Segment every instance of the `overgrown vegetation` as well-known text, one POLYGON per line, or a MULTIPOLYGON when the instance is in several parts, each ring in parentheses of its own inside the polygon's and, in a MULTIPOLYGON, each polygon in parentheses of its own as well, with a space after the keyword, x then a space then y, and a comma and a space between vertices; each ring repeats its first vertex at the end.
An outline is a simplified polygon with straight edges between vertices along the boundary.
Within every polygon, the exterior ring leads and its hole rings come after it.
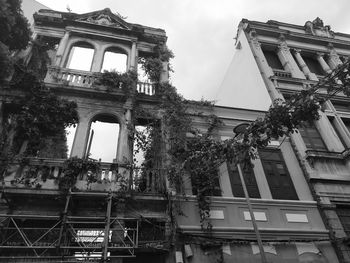
MULTIPOLYGON (((64 137, 64 131, 67 126, 75 125, 78 121, 78 114, 76 110, 77 104, 74 102, 62 99, 56 95, 45 86, 42 80, 46 73, 46 66, 48 59, 47 50, 53 46, 39 40, 32 42, 32 51, 29 58, 22 58, 16 61, 17 56, 7 57, 11 62, 15 62, 15 68, 8 64, 10 70, 6 70, 7 75, 0 75, 2 81, 11 77, 11 81, 6 85, 0 86, 5 95, 11 90, 14 95, 6 97, 6 102, 2 107, 2 125, 0 133, 0 158, 1 162, 0 175, 3 176, 4 172, 11 161, 29 156, 41 156, 47 149, 47 144, 42 142, 56 141, 55 139, 64 137)), ((2 0, 0 10, 0 25, 1 31, 0 44, 5 45, 13 52, 18 51, 27 47, 30 36, 30 32, 27 21, 23 16, 20 8, 21 1, 6 1, 2 0)), ((67 153, 65 144, 53 149, 59 150, 59 155, 63 156, 67 153)))
MULTIPOLYGON (((278 100, 274 101, 266 116, 251 123, 243 133, 229 140, 221 141, 215 137, 215 130, 222 124, 215 115, 207 116, 208 128, 206 132, 194 129, 189 111, 195 106, 204 107, 207 112, 211 112, 212 103, 204 101, 197 103, 186 101, 169 82, 159 83, 164 67, 174 55, 163 44, 158 44, 151 55, 140 57, 139 62, 156 89, 156 94, 159 100, 158 109, 147 112, 147 109, 134 109, 134 124, 138 118, 153 120, 146 123, 148 135, 133 131, 132 139, 137 138, 139 147, 145 152, 144 168, 151 169, 161 166, 165 169, 173 188, 179 193, 183 192, 183 180, 188 175, 196 192, 200 212, 201 224, 204 229, 211 229, 209 218, 211 196, 216 193, 218 177, 217 169, 225 161, 250 166, 251 160, 256 158, 258 148, 267 146, 272 139, 290 135, 305 121, 311 122, 318 119, 322 103, 328 98, 317 95, 318 88, 327 86, 329 97, 341 92, 348 96, 350 95, 349 61, 345 63, 325 78, 318 84, 291 97, 288 101, 278 100), (162 152, 167 152, 159 164, 155 161, 162 152), (161 142, 168 142, 166 146, 161 142)), ((17 70, 10 85, 11 89, 20 91, 25 96, 15 96, 8 99, 3 117, 5 121, 1 131, 0 146, 2 164, 0 173, 3 174, 9 161, 24 156, 39 156, 43 140, 51 136, 60 136, 66 127, 78 123, 78 117, 75 103, 61 99, 45 87, 41 79, 45 74, 46 58, 45 53, 50 44, 33 42, 32 59, 25 65, 16 64, 17 70)), ((26 21, 21 14, 19 0, 0 0, 0 79, 3 83, 13 71, 13 59, 9 52, 24 49, 28 44, 30 32, 26 21)), ((95 183, 100 169, 100 164, 86 159, 71 158, 64 163, 63 175, 59 180, 59 188, 65 191, 73 188, 80 174, 87 174, 87 183, 95 183)), ((122 88, 127 96, 132 96, 137 79, 135 71, 122 74, 114 72, 104 72, 97 83, 105 86, 111 91, 122 88)), ((24 184, 28 184, 37 170, 28 171, 24 184)), ((124 180, 121 189, 125 192, 128 188, 124 180)))
POLYGON ((134 87, 136 87, 137 79, 137 72, 135 71, 130 70, 130 71, 124 73, 120 73, 115 71, 108 72, 110 71, 104 71, 95 82, 96 85, 101 85, 106 87, 109 92, 115 91, 122 90, 127 97, 129 97, 133 91, 134 87))
POLYGON ((13 70, 14 61, 11 53, 15 51, 21 50, 27 47, 30 37, 31 33, 29 28, 27 19, 23 15, 21 9, 21 0, 0 0, 0 83, 10 76, 9 75, 13 70))

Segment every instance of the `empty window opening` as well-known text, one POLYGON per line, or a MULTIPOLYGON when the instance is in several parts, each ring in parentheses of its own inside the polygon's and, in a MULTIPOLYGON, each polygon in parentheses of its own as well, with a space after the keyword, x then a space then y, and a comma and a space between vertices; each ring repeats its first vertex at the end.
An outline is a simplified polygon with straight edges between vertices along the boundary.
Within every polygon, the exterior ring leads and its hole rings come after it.
POLYGON ((116 119, 110 116, 100 116, 91 123, 89 138, 87 148, 87 156, 91 159, 104 162, 114 162, 115 158, 116 158, 120 127, 116 119))
POLYGON ((149 139, 150 133, 150 128, 146 126, 137 125, 136 127, 135 125, 135 133, 133 149, 133 153, 134 163, 137 168, 139 168, 146 164, 144 163, 146 158, 146 156, 145 155, 150 143, 149 139))
POLYGON ((114 71, 122 73, 126 72, 127 68, 127 55, 116 51, 107 51, 104 53, 103 64, 101 70, 101 72, 108 71, 114 71))
POLYGON ((66 68, 86 71, 90 71, 93 59, 94 53, 94 48, 90 45, 86 43, 78 43, 72 47, 68 58, 67 64, 66 68))
POLYGON ((160 131, 157 127, 156 123, 150 123, 146 120, 138 120, 139 124, 135 128, 133 151, 134 170, 133 171, 133 186, 135 190, 142 192, 146 191, 148 192, 160 190, 162 186, 161 165, 161 136, 160 131))

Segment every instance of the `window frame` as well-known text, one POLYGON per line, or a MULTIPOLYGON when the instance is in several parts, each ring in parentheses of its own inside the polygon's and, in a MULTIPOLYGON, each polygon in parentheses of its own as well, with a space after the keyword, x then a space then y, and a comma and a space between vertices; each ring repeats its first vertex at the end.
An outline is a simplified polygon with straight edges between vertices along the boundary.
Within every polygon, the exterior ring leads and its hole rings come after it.
POLYGON ((294 183, 291 177, 285 162, 282 152, 278 149, 272 149, 266 148, 268 149, 259 149, 259 155, 267 182, 273 199, 282 200, 299 200, 299 198, 295 188, 294 183), (276 176, 283 176, 279 172, 280 167, 277 165, 282 165, 284 173, 288 181, 289 186, 286 188, 286 185, 281 185, 280 182, 287 182, 286 179, 282 180, 277 177, 271 177, 271 171, 269 171, 267 165, 272 166, 272 173, 276 176), (275 160, 270 158, 266 158, 265 154, 269 154, 267 157, 272 157, 273 153, 277 156, 277 160, 275 160), (284 195, 287 193, 286 189, 291 189, 290 190, 287 197, 284 195), (274 180, 277 178, 279 180, 274 180))

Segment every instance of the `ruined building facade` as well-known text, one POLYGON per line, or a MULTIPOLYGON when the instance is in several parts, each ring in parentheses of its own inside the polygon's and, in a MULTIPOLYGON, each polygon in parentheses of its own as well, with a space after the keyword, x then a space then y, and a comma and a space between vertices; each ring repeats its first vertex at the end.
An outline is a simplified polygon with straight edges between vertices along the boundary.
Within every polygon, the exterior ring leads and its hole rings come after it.
MULTIPOLYGON (((50 60, 44 79, 45 85, 61 97, 76 102, 79 117, 69 157, 100 159, 90 151, 94 140, 92 127, 95 122, 117 125, 117 139, 105 138, 102 148, 117 145, 113 159, 101 163, 101 170, 95 181, 90 180, 90 171, 81 172, 73 188, 62 193, 57 183, 63 175, 64 159, 38 155, 27 159, 25 163, 11 163, 3 177, 0 208, 0 261, 5 262, 125 262, 260 262, 260 254, 237 169, 231 163, 224 163, 219 168, 218 192, 211 197, 210 222, 213 228, 208 233, 201 228, 196 193, 189 178, 184 178, 184 193, 180 193, 171 187, 163 167, 170 142, 164 138, 151 168, 142 171, 143 184, 131 183, 140 177, 130 164, 134 162, 132 126, 144 126, 148 116, 134 118, 136 105, 122 85, 116 85, 113 89, 95 82, 100 71, 114 69, 122 71, 137 70, 139 58, 153 56, 159 48, 166 48, 165 30, 127 23, 122 16, 114 14, 108 9, 84 14, 65 13, 41 9, 34 16, 34 38, 53 43, 54 48, 49 51, 50 60), (119 195, 124 179, 130 179, 127 194, 119 195), (177 207, 181 207, 181 214, 174 211, 177 207), (117 65, 112 63, 122 61, 117 65)), ((346 154, 346 112, 339 113, 332 103, 315 126, 299 132, 303 135, 309 135, 310 139, 305 144, 298 134, 272 142, 267 148, 259 151, 260 158, 253 161, 255 167, 245 172, 245 179, 266 257, 271 262, 338 262, 337 256, 346 253, 346 244, 339 239, 346 236, 346 154), (323 144, 327 145, 321 150, 307 148, 323 144)), ((326 71, 340 63, 339 54, 346 55, 346 36, 336 35, 327 28, 309 23, 305 28, 275 22, 257 23, 243 20, 239 29, 236 57, 242 52, 248 66, 258 67, 263 75, 253 76, 261 79, 273 98, 289 94, 317 81, 317 76, 303 62, 300 70, 288 46, 312 51, 318 43, 320 52, 329 52, 327 63, 320 53, 316 60, 326 71), (282 67, 276 69, 267 63, 268 53, 277 64, 280 59, 282 67), (309 39, 309 46, 300 44, 304 38, 309 39)), ((209 127, 205 117, 215 114, 224 124, 214 134, 219 141, 233 137, 232 129, 241 123, 253 121, 265 112, 219 106, 209 108, 204 105, 198 105, 201 115, 189 113, 196 128, 203 131, 209 127)), ((137 107, 161 114, 157 109, 158 102, 156 86, 140 75, 132 90, 137 98, 137 107)), ((5 86, 0 93, 2 112, 7 109, 8 99, 18 94, 5 86)), ((168 64, 164 61, 161 66, 160 82, 168 82, 168 64)), ((31 59, 31 47, 19 54, 25 61, 31 59)), ((302 54, 296 51, 295 58, 302 63, 302 54)), ((345 99, 341 96, 339 103, 344 108, 345 99)))
MULTIPOLYGON (((93 140, 93 132, 91 127, 95 121, 117 126, 113 132, 118 134, 116 139, 105 138, 103 148, 116 148, 112 159, 107 162, 101 162, 101 170, 93 182, 87 184, 87 178, 91 175, 90 171, 80 174, 74 186, 63 194, 59 189, 59 180, 62 176, 65 156, 58 156, 54 151, 49 157, 41 154, 27 159, 26 163, 11 162, 2 180, 1 201, 1 227, 0 262, 48 262, 86 260, 90 262, 120 262, 121 258, 125 258, 125 262, 132 260, 162 262, 169 254, 166 242, 169 238, 168 226, 170 219, 167 212, 168 202, 165 196, 166 178, 159 167, 146 172, 144 185, 130 198, 116 196, 116 191, 125 185, 122 180, 131 177, 130 166, 133 156, 133 140, 130 130, 130 125, 141 125, 133 122, 133 101, 127 98, 124 89, 118 83, 113 91, 107 91, 105 85, 93 86, 97 73, 116 68, 123 72, 136 70, 139 56, 154 56, 156 46, 164 46, 167 38, 164 30, 128 23, 119 15, 113 14, 109 9, 80 15, 49 10, 41 10, 34 14, 34 32, 33 39, 52 44, 48 54, 50 61, 47 66, 47 72, 44 78, 45 85, 58 96, 76 102, 79 120, 69 156, 85 159, 90 158, 90 147, 93 140), (116 61, 121 61, 116 65, 111 65, 116 61), (106 54, 110 55, 112 59, 107 59, 106 54)), ((137 93, 138 103, 146 107, 151 107, 155 102, 154 96, 155 92, 154 87, 151 83, 138 81, 133 87, 133 92, 137 93)), ((1 94, 2 115, 7 109, 12 97, 19 93, 4 84, 1 94)), ((34 52, 32 46, 18 54, 26 64, 34 52)), ((160 78, 163 82, 168 80, 167 63, 164 62, 160 78)))
MULTIPOLYGON (((350 53, 350 35, 332 31, 319 17, 312 21, 308 21, 303 25, 296 25, 270 20, 266 23, 243 19, 238 27, 236 50, 229 73, 232 82, 242 79, 242 74, 250 74, 251 78, 245 78, 245 85, 239 88, 255 90, 264 90, 272 100, 279 99, 287 99, 293 93, 310 88, 321 80, 333 70, 347 61, 350 53)), ((335 249, 340 262, 349 262, 349 222, 350 217, 349 200, 349 190, 350 174, 348 152, 350 135, 349 130, 349 98, 342 93, 338 93, 326 102, 320 119, 312 124, 307 124, 290 137, 291 155, 296 156, 296 166, 300 167, 299 173, 306 181, 302 183, 294 181, 296 189, 309 185, 315 207, 317 205, 325 227, 329 232, 329 239, 335 249)), ((319 94, 326 94, 325 88, 319 90, 319 94)), ((234 93, 234 89, 225 94, 227 97, 229 92, 234 93)))

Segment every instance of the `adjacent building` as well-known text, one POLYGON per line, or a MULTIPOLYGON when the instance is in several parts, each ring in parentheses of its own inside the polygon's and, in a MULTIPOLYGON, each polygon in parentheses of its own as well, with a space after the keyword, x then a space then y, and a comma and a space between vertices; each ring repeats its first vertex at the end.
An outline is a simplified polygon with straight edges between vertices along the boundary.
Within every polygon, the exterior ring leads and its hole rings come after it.
MULTIPOLYGON (((296 25, 270 20, 265 23, 243 19, 238 27, 236 50, 227 79, 233 82, 241 80, 242 74, 251 75, 239 89, 250 90, 265 90, 271 100, 278 99, 287 99, 292 94, 301 90, 310 88, 338 66, 347 61, 350 51, 350 35, 335 32, 319 18, 312 21, 308 21, 303 25, 296 25)), ((297 190, 308 185, 312 194, 312 199, 316 201, 325 226, 329 233, 329 238, 337 252, 340 262, 349 262, 349 248, 348 244, 349 224, 349 186, 350 175, 348 154, 349 140, 349 100, 343 93, 338 93, 325 103, 325 112, 320 112, 321 118, 312 125, 308 124, 299 129, 299 133, 291 135, 288 140, 292 150, 284 157, 288 163, 295 155, 297 162, 292 166, 301 168, 300 175, 307 180, 303 183, 294 181, 295 172, 289 172, 297 190)), ((226 90, 221 94, 222 98, 232 96, 238 92, 238 86, 226 90)), ((326 94, 326 89, 320 89, 319 94, 326 94)), ((281 148, 285 147, 283 141, 281 148)), ((222 103, 227 105, 228 101, 222 103)))

